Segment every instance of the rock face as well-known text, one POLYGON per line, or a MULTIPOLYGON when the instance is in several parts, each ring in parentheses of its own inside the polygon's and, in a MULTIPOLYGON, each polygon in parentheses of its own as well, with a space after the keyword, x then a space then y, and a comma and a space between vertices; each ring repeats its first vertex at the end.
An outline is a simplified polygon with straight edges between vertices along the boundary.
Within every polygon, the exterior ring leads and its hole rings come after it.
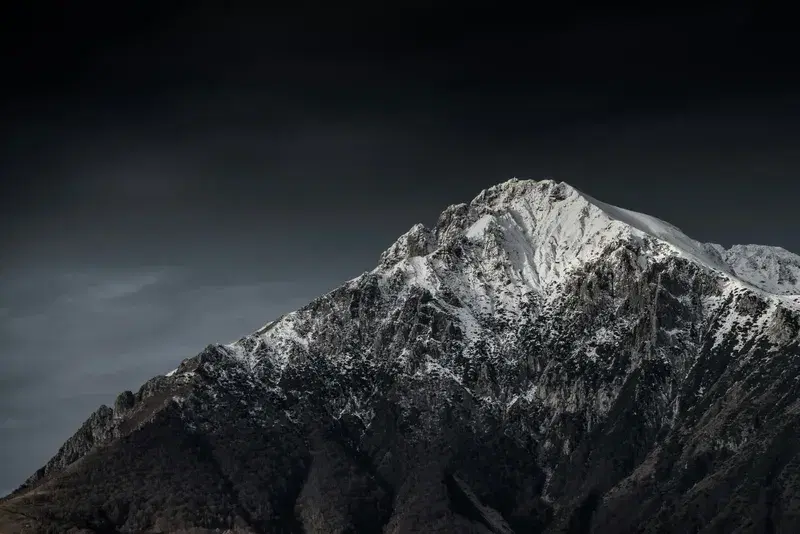
POLYGON ((728 248, 696 242, 666 222, 601 203, 563 183, 512 180, 484 191, 470 203, 447 207, 433 229, 416 225, 381 256, 378 267, 230 345, 212 345, 167 376, 153 378, 136 393, 122 393, 113 408, 100 408, 48 463, 0 505, 0 532, 274 532, 341 533, 472 532, 479 533, 800 532, 800 258, 780 248, 748 246, 728 248))

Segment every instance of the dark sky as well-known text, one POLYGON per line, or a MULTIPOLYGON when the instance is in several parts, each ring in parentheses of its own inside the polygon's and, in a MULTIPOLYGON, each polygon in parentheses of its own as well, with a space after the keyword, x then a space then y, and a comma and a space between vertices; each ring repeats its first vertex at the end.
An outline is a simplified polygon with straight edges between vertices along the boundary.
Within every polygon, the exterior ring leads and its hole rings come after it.
POLYGON ((800 95, 790 18, 742 2, 678 13, 674 7, 613 9, 558 2, 559 11, 517 12, 457 7, 388 9, 382 6, 268 10, 235 3, 175 1, 165 7, 143 2, 97 4, 32 2, 0 16, 5 94, 0 104, 0 247, 0 494, 14 487, 49 458, 90 412, 123 389, 135 389, 151 375, 166 372, 210 342, 229 342, 372 267, 381 251, 415 222, 431 224, 446 205, 469 200, 484 187, 514 177, 563 179, 601 200, 666 219, 701 241, 775 244, 799 253, 800 95))

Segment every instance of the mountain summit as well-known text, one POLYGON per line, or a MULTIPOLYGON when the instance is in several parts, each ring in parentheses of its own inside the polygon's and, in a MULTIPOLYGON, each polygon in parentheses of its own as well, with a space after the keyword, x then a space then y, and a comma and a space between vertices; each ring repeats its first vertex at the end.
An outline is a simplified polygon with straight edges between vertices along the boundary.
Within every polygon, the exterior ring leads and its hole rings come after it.
POLYGON ((432 229, 416 224, 381 255, 377 267, 233 343, 210 346, 166 375, 150 379, 139 391, 120 394, 113 408, 103 406, 22 487, 0 503, 0 532, 274 532, 341 533, 470 532, 481 533, 800 532, 800 370, 800 258, 781 248, 751 245, 730 247, 697 242, 667 222, 602 203, 564 183, 513 179, 483 191, 469 203, 447 207, 432 229))

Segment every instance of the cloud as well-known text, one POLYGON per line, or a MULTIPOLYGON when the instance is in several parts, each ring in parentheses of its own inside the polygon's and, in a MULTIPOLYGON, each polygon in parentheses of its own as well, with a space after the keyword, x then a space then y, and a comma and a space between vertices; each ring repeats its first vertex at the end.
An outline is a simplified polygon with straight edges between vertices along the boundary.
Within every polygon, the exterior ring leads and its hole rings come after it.
POLYGON ((8 417, 3 420, 0 420, 0 429, 11 429, 22 428, 33 425, 33 421, 16 419, 8 417))
POLYGON ((146 273, 148 274, 136 275, 121 279, 103 281, 88 288, 88 296, 93 299, 104 300, 114 299, 129 296, 139 292, 147 287, 158 283, 163 278, 156 273, 146 273))

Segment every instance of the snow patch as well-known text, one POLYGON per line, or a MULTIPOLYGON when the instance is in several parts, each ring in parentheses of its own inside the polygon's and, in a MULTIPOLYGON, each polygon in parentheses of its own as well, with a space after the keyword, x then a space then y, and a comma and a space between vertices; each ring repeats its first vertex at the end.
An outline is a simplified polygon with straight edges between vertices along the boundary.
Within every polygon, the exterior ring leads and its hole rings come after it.
POLYGON ((496 221, 494 216, 490 215, 484 215, 468 228, 466 232, 466 236, 470 239, 475 239, 483 236, 490 227, 491 224, 496 221))

